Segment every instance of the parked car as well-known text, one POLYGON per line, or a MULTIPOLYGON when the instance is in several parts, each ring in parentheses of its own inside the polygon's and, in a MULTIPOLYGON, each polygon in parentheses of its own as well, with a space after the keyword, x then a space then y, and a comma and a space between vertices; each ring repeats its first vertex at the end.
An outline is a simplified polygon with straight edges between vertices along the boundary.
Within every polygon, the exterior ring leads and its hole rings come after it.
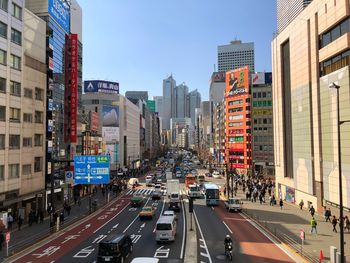
POLYGON ((141 211, 139 213, 139 218, 141 219, 148 218, 153 219, 153 218, 155 214, 155 208, 151 206, 147 206, 143 207, 141 211))
POLYGON ((99 243, 98 248, 97 263, 103 262, 124 262, 124 261, 131 253, 133 249, 133 245, 132 240, 129 235, 123 234, 118 234, 116 235, 112 235, 107 237, 102 241, 99 243))

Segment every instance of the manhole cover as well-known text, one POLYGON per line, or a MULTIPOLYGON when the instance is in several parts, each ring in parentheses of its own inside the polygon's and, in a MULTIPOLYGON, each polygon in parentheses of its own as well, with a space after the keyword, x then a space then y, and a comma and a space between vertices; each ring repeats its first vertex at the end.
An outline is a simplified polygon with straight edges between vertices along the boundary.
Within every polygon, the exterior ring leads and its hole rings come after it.
POLYGON ((218 255, 215 257, 219 260, 226 260, 226 256, 224 255, 218 255))

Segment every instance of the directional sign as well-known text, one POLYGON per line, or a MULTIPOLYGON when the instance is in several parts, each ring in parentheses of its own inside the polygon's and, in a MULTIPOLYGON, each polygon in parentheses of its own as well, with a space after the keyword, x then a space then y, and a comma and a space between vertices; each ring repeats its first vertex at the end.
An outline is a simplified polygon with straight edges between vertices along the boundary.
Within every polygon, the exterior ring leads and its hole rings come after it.
POLYGON ((109 183, 110 179, 110 157, 105 155, 86 155, 82 156, 74 156, 74 184, 105 184, 109 183))

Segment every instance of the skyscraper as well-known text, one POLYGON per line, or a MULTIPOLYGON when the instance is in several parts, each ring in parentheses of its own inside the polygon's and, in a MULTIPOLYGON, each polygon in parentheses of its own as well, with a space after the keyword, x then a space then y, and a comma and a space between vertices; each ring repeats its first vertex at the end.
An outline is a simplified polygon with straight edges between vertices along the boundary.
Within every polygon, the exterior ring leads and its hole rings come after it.
POLYGON ((155 111, 159 113, 162 111, 163 103, 163 96, 154 96, 153 99, 155 102, 155 111))
POLYGON ((236 69, 248 65, 251 72, 255 72, 254 61, 254 43, 252 42, 248 43, 244 43, 240 40, 230 41, 230 44, 226 45, 222 45, 218 46, 218 72, 225 71, 236 69))
POLYGON ((163 106, 161 112, 161 116, 163 124, 163 126, 162 124, 163 129, 169 130, 170 128, 170 118, 175 115, 176 110, 174 101, 175 101, 174 91, 176 87, 176 82, 172 75, 167 78, 163 80, 163 106))
POLYGON ((187 103, 188 87, 183 83, 176 87, 174 94, 175 94, 175 110, 176 108, 175 116, 171 116, 173 117, 178 118, 185 118, 186 116, 186 110, 188 107, 187 103))
POLYGON ((189 108, 188 113, 190 114, 187 116, 191 118, 191 122, 194 127, 195 125, 195 110, 196 108, 200 108, 201 102, 201 95, 196 89, 190 92, 189 91, 188 98, 188 103, 189 101, 188 110, 189 108))
POLYGON ((277 27, 278 33, 279 33, 290 24, 290 22, 298 16, 302 11, 307 6, 313 1, 311 0, 277 0, 277 27))

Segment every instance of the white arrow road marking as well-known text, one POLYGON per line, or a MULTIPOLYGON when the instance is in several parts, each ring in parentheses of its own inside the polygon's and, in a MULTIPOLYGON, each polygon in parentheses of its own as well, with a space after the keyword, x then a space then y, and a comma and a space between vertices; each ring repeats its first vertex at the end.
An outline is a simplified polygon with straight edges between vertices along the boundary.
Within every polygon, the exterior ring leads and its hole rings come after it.
POLYGON ((107 235, 100 235, 96 238, 95 239, 92 243, 100 243, 103 239, 107 237, 107 235))

